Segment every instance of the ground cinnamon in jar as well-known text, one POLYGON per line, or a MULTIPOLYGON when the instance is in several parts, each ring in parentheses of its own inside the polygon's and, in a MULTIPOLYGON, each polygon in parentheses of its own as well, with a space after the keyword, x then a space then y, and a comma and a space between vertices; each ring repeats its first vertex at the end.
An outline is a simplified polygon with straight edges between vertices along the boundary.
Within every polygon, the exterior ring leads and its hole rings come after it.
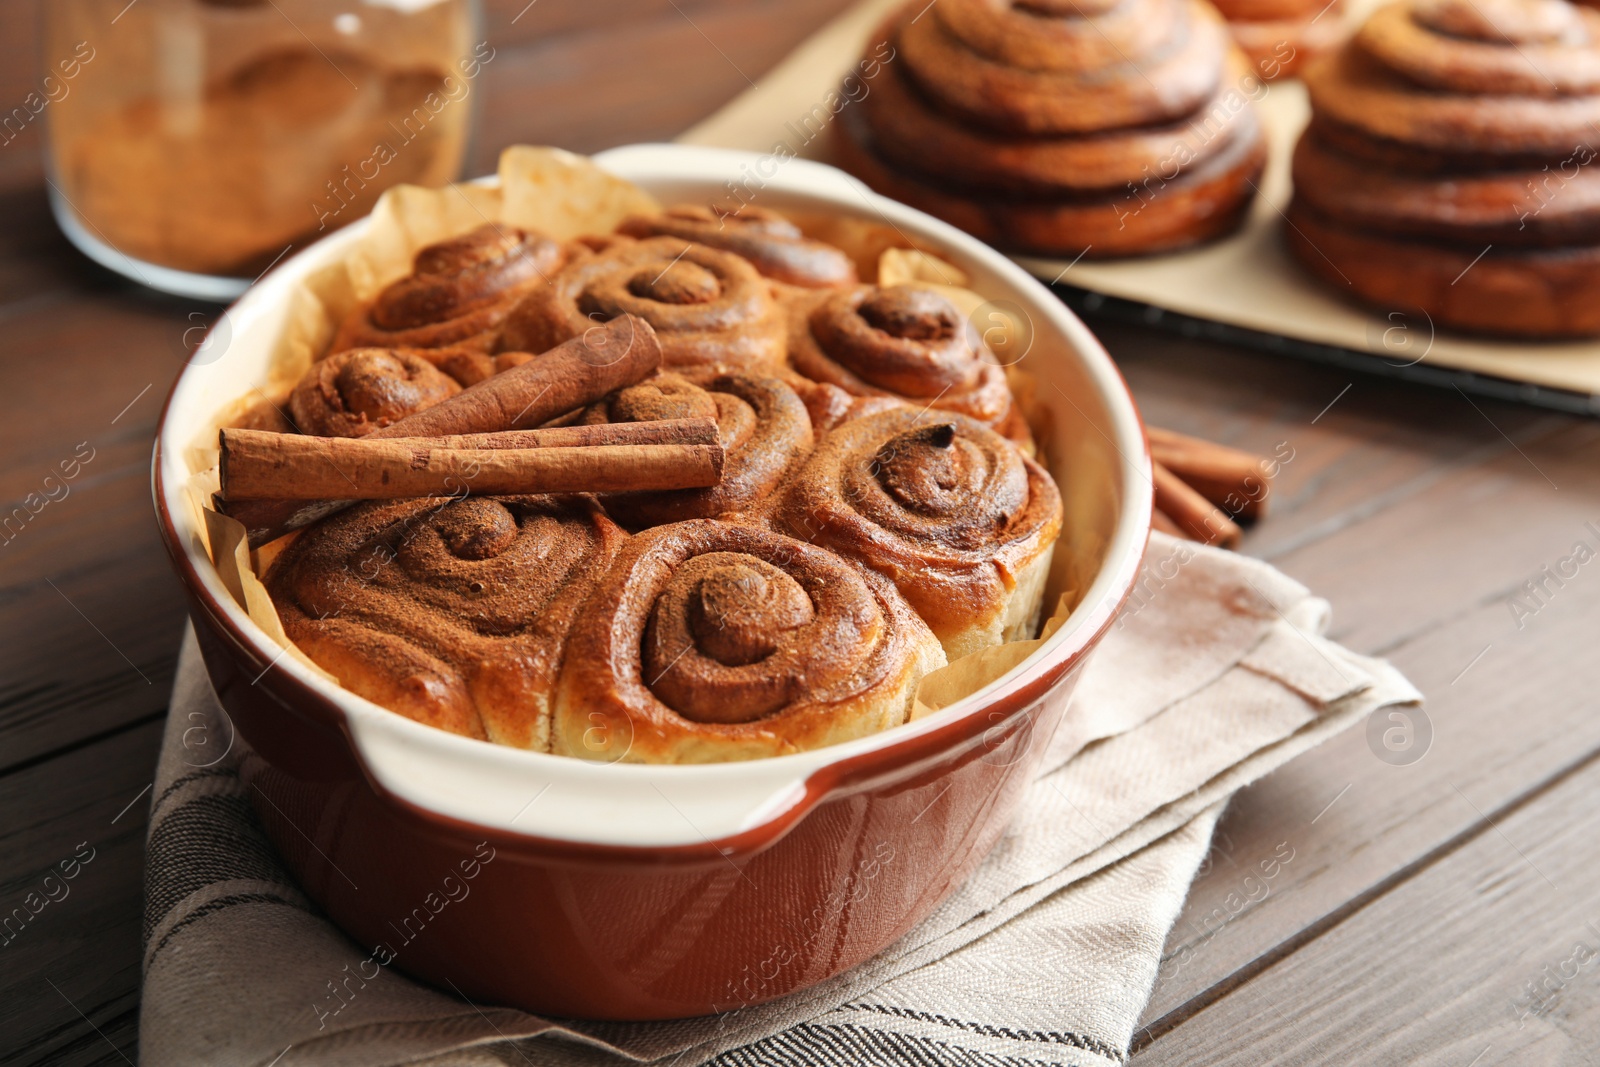
POLYGON ((120 40, 137 46, 105 47, 71 96, 52 107, 51 154, 58 191, 89 235, 139 261, 201 274, 251 278, 292 245, 364 216, 384 189, 398 183, 441 185, 457 177, 469 124, 471 83, 486 57, 464 58, 464 41, 446 40, 436 25, 394 48, 394 13, 338 14, 323 44, 297 31, 330 27, 330 18, 274 5, 157 1, 145 13, 134 7, 117 27, 120 40), (361 39, 387 18, 382 41, 361 39), (366 47, 342 47, 339 31, 361 27, 345 38, 366 47))
POLYGON ((252 275, 297 240, 313 234, 334 215, 340 224, 362 217, 386 187, 401 181, 436 186, 454 177, 466 131, 466 109, 434 115, 421 104, 431 94, 442 99, 446 74, 438 69, 385 70, 351 53, 322 53, 306 48, 259 55, 185 103, 138 98, 79 128, 59 117, 54 145, 59 180, 90 233, 134 258, 199 274, 252 275), (349 177, 346 168, 370 157, 379 141, 394 145, 394 158, 382 168, 381 182, 349 177), (418 124, 412 112, 420 107, 429 120, 418 124))

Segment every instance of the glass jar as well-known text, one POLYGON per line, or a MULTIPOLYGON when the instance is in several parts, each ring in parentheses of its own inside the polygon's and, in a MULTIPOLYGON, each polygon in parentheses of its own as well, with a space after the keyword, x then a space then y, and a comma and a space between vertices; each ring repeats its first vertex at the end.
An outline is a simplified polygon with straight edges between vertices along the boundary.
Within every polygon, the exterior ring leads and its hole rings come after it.
POLYGON ((65 233, 82 251, 103 264, 156 289, 214 300, 230 300, 288 251, 365 215, 385 188, 400 183, 441 185, 459 176, 484 67, 495 54, 479 37, 479 0, 53 0, 46 6, 45 69, 57 87, 48 104, 48 160, 53 210, 65 233))

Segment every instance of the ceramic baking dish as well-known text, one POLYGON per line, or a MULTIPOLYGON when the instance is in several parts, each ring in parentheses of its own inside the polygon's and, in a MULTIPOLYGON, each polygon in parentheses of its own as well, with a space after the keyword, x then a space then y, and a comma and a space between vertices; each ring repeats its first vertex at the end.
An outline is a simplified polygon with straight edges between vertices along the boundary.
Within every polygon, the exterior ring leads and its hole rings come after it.
POLYGON ((694 766, 607 765, 496 746, 422 726, 340 689, 289 658, 236 604, 214 570, 184 500, 186 453, 222 408, 262 380, 290 292, 299 280, 345 254, 365 226, 359 222, 300 252, 258 283, 229 312, 232 340, 222 357, 187 367, 168 398, 154 457, 154 492, 161 530, 185 590, 208 672, 238 737, 242 773, 263 825, 307 893, 355 940, 397 969, 479 999, 572 1018, 648 1019, 693 1016, 757 1003, 816 983, 865 960, 911 928, 967 876, 1003 832, 1094 646, 1109 626, 1134 581, 1147 540, 1151 508, 1148 452, 1134 405, 1112 361, 1084 325, 1020 267, 944 223, 873 194, 843 173, 814 163, 712 149, 647 144, 608 151, 596 161, 668 202, 712 200, 758 173, 763 206, 839 213, 884 221, 968 271, 978 292, 1025 312, 1033 328, 1023 367, 1038 382, 1037 403, 1068 512, 1062 541, 1081 600, 1064 626, 1019 667, 970 697, 913 724, 826 749, 743 763, 694 766))

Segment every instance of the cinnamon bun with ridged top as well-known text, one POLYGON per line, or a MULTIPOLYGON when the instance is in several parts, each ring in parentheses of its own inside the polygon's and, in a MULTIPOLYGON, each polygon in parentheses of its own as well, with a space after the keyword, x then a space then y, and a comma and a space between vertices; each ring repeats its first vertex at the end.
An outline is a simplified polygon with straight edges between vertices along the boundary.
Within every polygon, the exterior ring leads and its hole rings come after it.
POLYGON ((771 756, 831 745, 906 722, 922 675, 946 662, 938 641, 889 582, 820 548, 755 527, 698 520, 655 528, 631 539, 584 607, 572 632, 555 702, 552 752, 603 761, 712 762, 771 756))
POLYGON ((812 451, 813 431, 808 409, 792 387, 780 378, 712 367, 664 373, 618 392, 590 408, 583 416, 584 423, 635 422, 701 417, 715 418, 725 457, 720 483, 708 488, 607 494, 601 499, 609 514, 628 527, 639 528, 698 518, 714 518, 755 508, 812 451))
POLYGON ((1006 381, 1005 373, 970 322, 944 294, 928 286, 911 283, 884 288, 864 286, 837 293, 796 296, 790 303, 789 361, 794 371, 813 381, 830 384, 858 397, 885 397, 970 416, 1022 444, 1031 444, 1031 437, 1006 381))
POLYGON ((620 240, 597 252, 579 257, 555 275, 550 285, 536 288, 510 314, 500 340, 500 350, 541 352, 627 312, 649 321, 661 342, 665 367, 717 365, 772 369, 781 364, 784 348, 784 323, 773 296, 771 285, 748 261, 734 253, 673 237, 657 237, 638 241, 620 240))
POLYGON ((1437 326, 1529 337, 1600 334, 1600 177, 1591 166, 1600 149, 1600 13, 1556 0, 1402 0, 1376 12, 1346 47, 1305 70, 1314 118, 1294 151, 1294 193, 1284 238, 1301 264, 1339 290, 1388 311, 1423 312, 1437 326))
POLYGON ((1213 0, 1214 5, 1227 21, 1232 38, 1249 60, 1253 70, 1264 82, 1295 75, 1310 61, 1338 47, 1347 34, 1342 0, 1213 0))
POLYGON ((293 390, 286 405, 294 428, 305 434, 328 437, 359 437, 433 405, 462 391, 460 385, 416 351, 375 348, 359 348, 342 351, 315 363, 293 390))
POLYGON ((1245 215, 1265 160, 1264 139, 1252 105, 1250 85, 1260 83, 1230 41, 1223 21, 1204 0, 943 0, 930 8, 915 0, 890 17, 867 44, 869 56, 892 46, 898 58, 875 76, 870 94, 841 114, 834 143, 841 164, 878 190, 948 220, 990 243, 1019 251, 1095 258, 1152 253, 1186 246, 1232 231, 1245 215))
POLYGON ((592 501, 581 497, 426 498, 360 505, 309 528, 275 562, 265 579, 289 637, 345 688, 409 718, 453 732, 517 747, 548 751, 551 698, 569 632, 578 610, 627 537, 592 501))
POLYGON ((769 520, 776 529, 841 554, 889 578, 934 631, 951 660, 997 643, 1034 637, 1040 618, 1045 580, 1064 516, 1060 494, 1048 472, 987 426, 959 414, 903 406, 847 421, 828 433, 773 506, 769 520))
POLYGON ((636 216, 623 221, 618 231, 637 238, 672 236, 732 252, 750 261, 763 276, 792 285, 807 288, 839 288, 857 283, 856 267, 848 255, 834 246, 805 237, 801 230, 780 213, 751 205, 739 205, 731 210, 694 205, 678 205, 657 216, 636 216))
POLYGON ((466 354, 483 354, 495 351, 501 325, 515 303, 534 286, 547 282, 563 264, 567 254, 559 244, 543 236, 507 226, 487 224, 460 236, 427 246, 416 253, 411 274, 388 285, 373 300, 351 312, 339 328, 329 352, 359 347, 382 347, 456 351, 466 354))

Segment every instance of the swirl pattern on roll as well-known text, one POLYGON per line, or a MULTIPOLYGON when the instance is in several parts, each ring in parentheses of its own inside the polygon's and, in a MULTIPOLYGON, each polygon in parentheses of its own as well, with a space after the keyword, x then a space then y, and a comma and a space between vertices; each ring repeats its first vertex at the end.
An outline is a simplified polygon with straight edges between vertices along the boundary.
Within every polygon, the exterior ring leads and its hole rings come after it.
POLYGON ((543 236, 512 227, 487 224, 460 236, 425 247, 414 256, 413 273, 386 286, 371 302, 353 311, 341 326, 329 351, 335 352, 356 347, 454 348, 470 354, 493 352, 503 320, 524 293, 553 276, 567 255, 559 244, 543 236))
POLYGON ((655 528, 631 539, 583 608, 571 635, 555 704, 551 751, 603 761, 708 762, 769 756, 816 748, 870 734, 906 721, 921 676, 945 662, 938 642, 890 583, 820 548, 755 527, 703 519, 655 528))
POLYGON ((731 210, 717 210, 696 205, 677 205, 658 216, 638 216, 627 219, 619 227, 619 232, 638 238, 670 236, 729 251, 747 259, 763 276, 805 288, 837 288, 857 283, 855 265, 844 252, 828 244, 805 237, 796 225, 777 212, 745 204, 731 210))
POLYGON ((1310 271, 1384 311, 1422 312, 1437 326, 1537 337, 1600 333, 1600 176, 1592 168, 1600 138, 1600 13, 1555 0, 1403 0, 1377 11, 1344 49, 1305 70, 1314 118, 1296 148, 1293 164, 1295 189, 1286 236, 1291 250, 1310 271))
POLYGON ((715 418, 725 456, 721 479, 716 486, 700 489, 629 492, 602 496, 607 512, 630 529, 700 518, 713 518, 747 510, 759 504, 810 452, 814 441, 811 420, 805 404, 790 385, 779 378, 711 368, 664 373, 616 393, 584 413, 584 423, 637 422, 700 417, 715 418))
POLYGON ((1002 367, 998 365, 975 329, 947 297, 931 287, 912 283, 886 287, 864 286, 835 294, 797 299, 791 304, 789 358, 794 371, 810 380, 838 387, 855 396, 899 399, 967 415, 1022 443, 1030 441, 1027 427, 1016 407, 1002 367))
POLYGON ((773 528, 828 548, 888 577, 939 637, 951 660, 1002 641, 1031 637, 1039 619, 1045 575, 1064 518, 1060 494, 1048 473, 1011 443, 977 421, 953 413, 924 411, 904 406, 851 420, 829 432, 771 510, 773 528))
POLYGON ((289 637, 345 688, 412 719, 453 732, 518 747, 548 750, 550 702, 567 636, 578 609, 627 537, 586 498, 520 497, 428 498, 361 505, 323 521, 300 536, 273 565, 266 582, 289 637))
POLYGON ((435 367, 422 352, 377 348, 358 348, 338 352, 312 365, 288 398, 288 408, 294 427, 306 434, 329 437, 359 437, 433 405, 462 391, 456 381, 435 367))
POLYGON ((1088 5, 1060 0, 945 0, 929 9, 914 1, 890 18, 867 48, 871 56, 893 47, 896 60, 881 66, 867 95, 841 114, 838 144, 843 164, 881 191, 943 217, 994 243, 1022 251, 1103 257, 1172 249, 1220 235, 1238 225, 1265 159, 1262 139, 1251 102, 1253 78, 1214 10, 1201 0, 1108 0, 1088 5))
POLYGON ((649 321, 661 342, 665 366, 676 367, 722 364, 747 368, 777 367, 784 352, 783 322, 768 283, 748 261, 734 253, 670 236, 618 242, 592 254, 577 257, 546 285, 533 290, 510 314, 501 338, 500 349, 540 352, 627 312, 649 321))

